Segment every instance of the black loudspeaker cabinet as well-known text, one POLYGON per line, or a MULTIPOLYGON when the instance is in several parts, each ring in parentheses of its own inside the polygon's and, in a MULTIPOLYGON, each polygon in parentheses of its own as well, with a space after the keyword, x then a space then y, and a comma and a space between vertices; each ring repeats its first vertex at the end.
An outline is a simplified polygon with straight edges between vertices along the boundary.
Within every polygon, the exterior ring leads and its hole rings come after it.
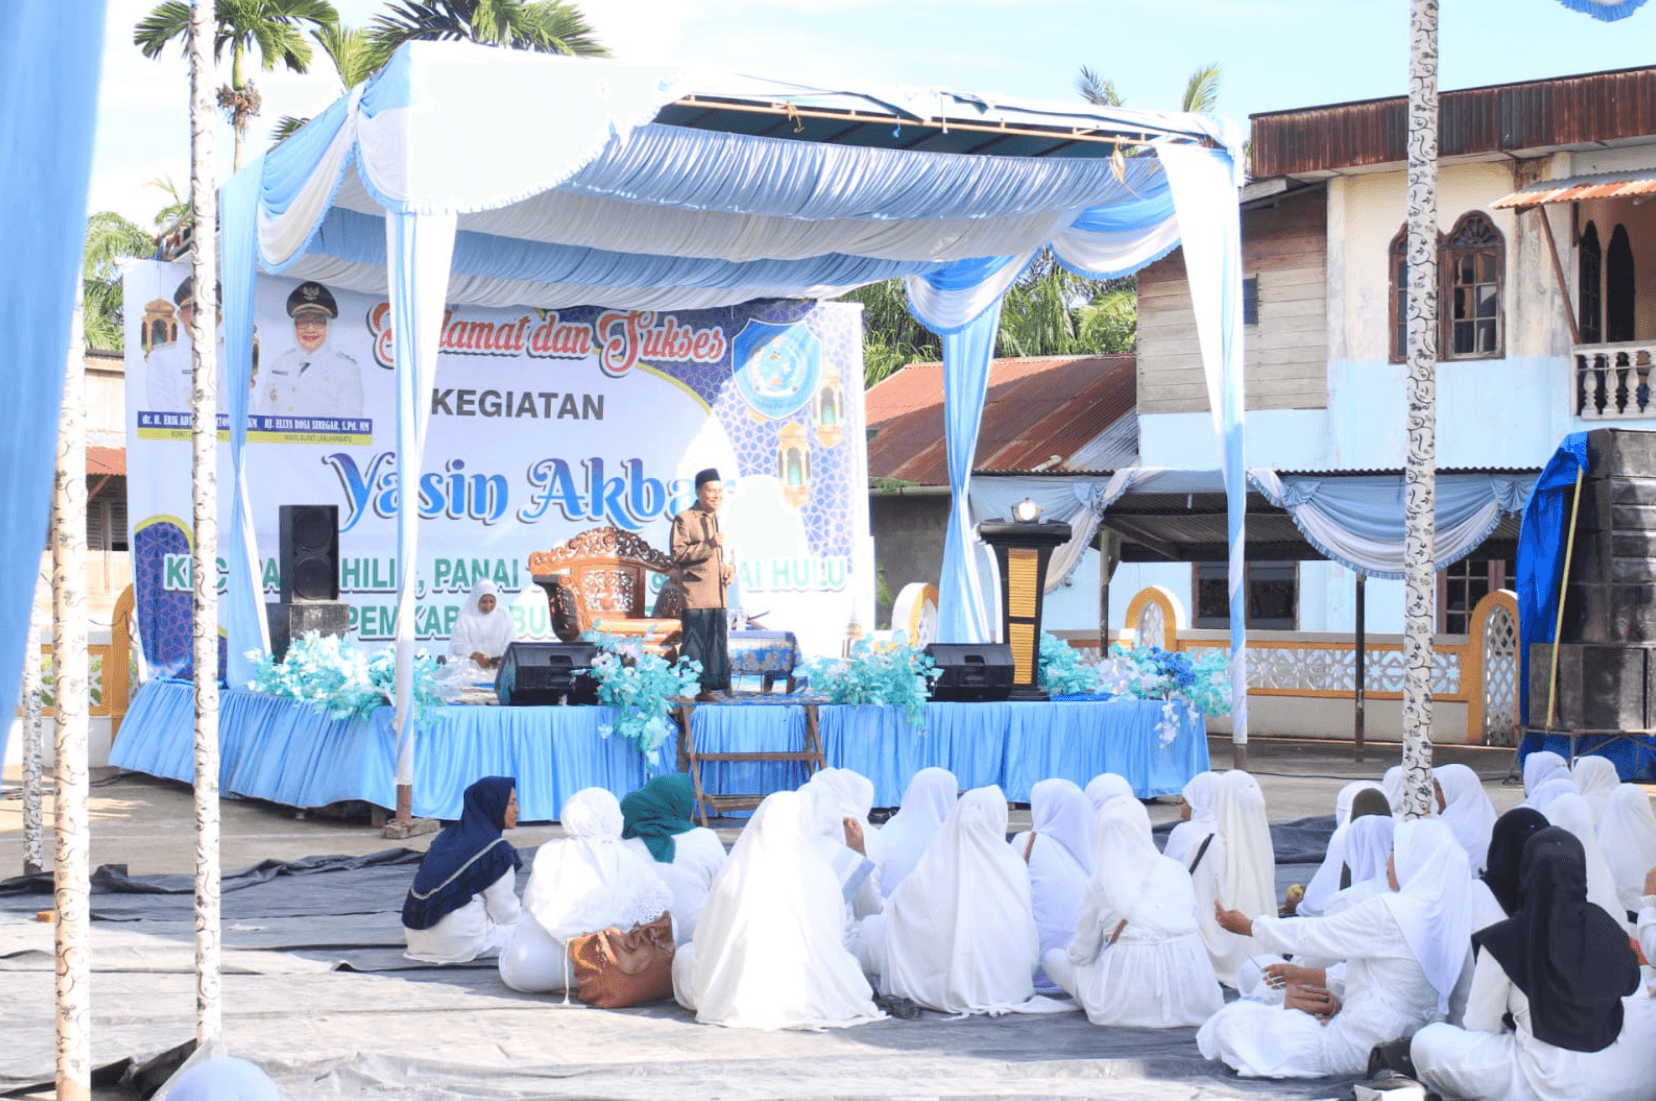
POLYGON ((346 636, 350 628, 350 607, 342 602, 315 601, 299 603, 269 603, 265 605, 270 634, 272 655, 279 661, 283 660, 292 641, 311 631, 342 638, 346 636))
MULTIPOLYGON (((1607 731, 1651 729, 1656 717, 1656 697, 1651 694, 1652 678, 1656 676, 1656 649, 1637 646, 1565 643, 1559 646, 1553 728, 1560 729, 1607 731)), ((1533 644, 1530 651, 1530 722, 1537 727, 1546 723, 1551 654, 1549 644, 1533 644)))
POLYGON ((930 698, 937 701, 1005 701, 1013 691, 1014 661, 1009 645, 1003 644, 932 643, 925 651, 934 661, 940 674, 931 688, 930 698))
POLYGON ((338 600, 339 590, 338 507, 334 505, 281 505, 279 511, 280 598, 285 603, 297 603, 338 600))
POLYGON ((598 684, 590 671, 592 663, 599 653, 598 646, 582 643, 514 642, 508 646, 497 674, 496 691, 503 706, 530 706, 566 703, 572 705, 598 703, 598 684))

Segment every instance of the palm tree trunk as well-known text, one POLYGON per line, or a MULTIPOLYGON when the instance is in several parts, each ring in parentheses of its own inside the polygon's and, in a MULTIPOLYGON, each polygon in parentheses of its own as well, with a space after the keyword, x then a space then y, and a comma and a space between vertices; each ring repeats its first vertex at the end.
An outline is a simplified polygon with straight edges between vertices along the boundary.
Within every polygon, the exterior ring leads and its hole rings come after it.
POLYGON ((213 5, 198 2, 191 8, 191 191, 193 202, 191 255, 194 301, 191 336, 193 356, 192 414, 193 558, 193 620, 195 705, 194 786, 196 822, 195 905, 197 1004, 197 1042, 204 1045, 218 1038, 221 1030, 220 930, 217 549, 216 449, 217 442, 216 345, 217 290, 216 193, 213 165, 213 129, 216 123, 211 56, 213 5))
POLYGON ((54 868, 56 976, 56 1097, 62 1101, 86 1101, 90 1096, 91 1059, 90 1010, 88 751, 89 706, 86 601, 86 469, 84 352, 80 295, 77 291, 65 370, 53 504, 53 585, 56 809, 54 868))
POLYGON ((1431 682, 1435 620, 1435 372, 1438 350, 1437 212, 1438 158, 1437 26, 1438 0, 1410 0, 1411 70, 1408 107, 1407 248, 1408 281, 1407 352, 1407 450, 1405 476, 1405 570, 1403 723, 1404 817, 1427 817, 1432 807, 1432 709, 1431 682))

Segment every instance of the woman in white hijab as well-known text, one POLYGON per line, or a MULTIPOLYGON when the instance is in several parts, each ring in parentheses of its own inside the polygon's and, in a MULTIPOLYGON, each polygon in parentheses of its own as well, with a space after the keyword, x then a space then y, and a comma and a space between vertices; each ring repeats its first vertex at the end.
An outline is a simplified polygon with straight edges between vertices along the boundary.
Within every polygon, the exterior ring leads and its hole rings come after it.
POLYGON ((1622 926, 1628 926, 1628 908, 1621 903, 1615 877, 1600 844, 1593 824, 1591 810, 1584 798, 1574 793, 1564 793, 1553 799, 1545 813, 1550 825, 1568 830, 1581 842, 1585 856, 1588 901, 1599 906, 1622 926))
POLYGON ((1610 795, 1598 831, 1599 848, 1609 866, 1622 910, 1637 914, 1641 910, 1646 875, 1656 864, 1656 813, 1652 809, 1650 797, 1639 787, 1632 784, 1619 784, 1610 795))
POLYGON ((881 830, 869 822, 875 790, 872 780, 852 770, 841 768, 823 768, 813 774, 807 783, 826 787, 834 794, 842 818, 854 820, 864 842, 865 854, 878 868, 883 862, 884 855, 881 830))
POLYGON ((762 1029, 849 1027, 882 1018, 858 962, 845 945, 844 905, 839 882, 811 843, 813 807, 804 793, 783 791, 767 796, 743 831, 707 897, 692 944, 675 955, 673 974, 676 999, 702 1023, 762 1029))
POLYGON ((1209 771, 1197 774, 1185 786, 1182 793, 1181 821, 1170 831, 1163 854, 1179 862, 1190 871, 1196 855, 1205 840, 1217 833, 1217 809, 1219 774, 1209 771))
MULTIPOLYGON (((1037 782, 1031 790, 1032 829, 1015 835, 1009 843, 1014 853, 1029 866, 1034 913, 1042 951, 1067 948, 1077 929, 1076 923, 1085 890, 1094 865, 1093 836, 1094 808, 1080 787, 1068 780, 1057 778, 1037 782)), ((1037 986, 1049 992, 1056 987, 1038 975, 1037 986)), ((1136 800, 1112 800, 1110 806, 1122 801, 1138 805, 1136 800)))
POLYGON ((952 773, 943 768, 929 767, 919 771, 910 780, 898 811, 887 821, 880 834, 884 851, 880 887, 882 894, 888 899, 901 881, 914 869, 931 840, 954 807, 958 797, 958 782, 952 773))
POLYGON ((1468 873, 1465 852, 1443 823, 1428 819, 1401 822, 1396 828, 1392 868, 1397 890, 1379 893, 1327 917, 1302 919, 1225 912, 1225 927, 1258 940, 1269 950, 1297 957, 1346 960, 1345 998, 1333 1001, 1313 991, 1308 1004, 1322 1012, 1337 1010, 1325 1020, 1297 1005, 1284 1009, 1248 999, 1231 1003, 1209 1020, 1196 1035, 1203 1056, 1219 1060, 1247 1077, 1294 1078, 1363 1073, 1373 1045, 1412 1034, 1441 1014, 1469 956, 1468 873))
POLYGON ((1468 855, 1470 869, 1474 875, 1481 874, 1485 866, 1492 831, 1497 815, 1476 773, 1465 764, 1449 764, 1432 769, 1439 802, 1439 818, 1449 827, 1468 855))
POLYGON ((1123 777, 1117 774, 1106 772, 1097 775, 1086 785, 1085 794, 1095 810, 1102 809, 1105 804, 1117 798, 1136 798, 1131 784, 1123 777))
POLYGON ((669 910, 673 895, 651 861, 623 844, 623 816, 617 798, 607 789, 587 788, 573 794, 562 808, 560 821, 567 837, 542 844, 536 853, 521 905, 529 920, 519 920, 511 942, 499 954, 500 979, 511 989, 526 993, 568 991, 568 939, 614 926, 627 931, 636 923, 653 921, 669 910))
POLYGON ((507 647, 515 638, 515 629, 509 610, 499 603, 498 590, 494 583, 485 579, 477 582, 461 611, 450 641, 449 654, 452 659, 472 662, 482 669, 496 669, 507 647))
POLYGON ((848 925, 857 919, 880 912, 884 903, 879 887, 878 866, 871 857, 865 833, 866 818, 846 812, 854 801, 845 799, 851 784, 834 776, 819 779, 831 770, 821 770, 799 790, 808 799, 810 814, 810 839, 819 856, 827 863, 840 883, 845 904, 845 919, 848 925))
POLYGON ((1335 808, 1335 829, 1329 840, 1323 861, 1307 886, 1301 899, 1293 912, 1300 916, 1321 916, 1341 887, 1342 872, 1346 865, 1347 838, 1354 804, 1363 791, 1375 793, 1364 798, 1365 804, 1375 804, 1367 811, 1371 817, 1377 808, 1384 807, 1383 813, 1390 814, 1390 806, 1380 785, 1370 781, 1359 781, 1343 786, 1337 798, 1335 808))
POLYGON ((1224 999, 1196 924, 1196 902, 1188 873, 1181 864, 1156 852, 1147 812, 1138 801, 1117 800, 1098 812, 1095 840, 1096 864, 1083 900, 1075 936, 1066 949, 1049 948, 1043 956, 1044 970, 1084 1008, 1092 1024, 1144 1028, 1165 1028, 1200 1025, 1221 1008, 1224 999))
POLYGON ((1274 856, 1262 792, 1252 776, 1238 769, 1224 773, 1218 782, 1217 829, 1214 845, 1191 875, 1198 900, 1198 917, 1213 968, 1221 983, 1235 988, 1242 963, 1251 955, 1261 954, 1262 948, 1250 938, 1222 928, 1215 919, 1214 903, 1248 913, 1277 913, 1274 856))
POLYGON ((1028 869, 1006 843, 1007 804, 999 786, 974 789, 962 796, 914 869, 888 900, 885 913, 862 921, 862 937, 868 970, 881 974, 881 991, 939 1011, 958 1014, 999 1013, 1020 1010, 1034 997, 1033 977, 1040 959, 1040 944, 1033 913, 1028 869))
POLYGON ((1402 811, 1405 788, 1405 777, 1402 765, 1390 767, 1384 774, 1382 782, 1382 789, 1386 795, 1395 815, 1402 811))
POLYGON ((1522 771, 1526 796, 1525 803, 1549 817, 1548 807, 1553 799, 1568 792, 1574 792, 1579 794, 1567 765, 1562 757, 1550 751, 1539 751, 1529 754, 1524 760, 1522 771))
POLYGON ((1577 759, 1572 769, 1572 777, 1580 794, 1588 802, 1596 825, 1601 824, 1610 795, 1621 786, 1621 779, 1615 765, 1604 757, 1589 755, 1577 759))

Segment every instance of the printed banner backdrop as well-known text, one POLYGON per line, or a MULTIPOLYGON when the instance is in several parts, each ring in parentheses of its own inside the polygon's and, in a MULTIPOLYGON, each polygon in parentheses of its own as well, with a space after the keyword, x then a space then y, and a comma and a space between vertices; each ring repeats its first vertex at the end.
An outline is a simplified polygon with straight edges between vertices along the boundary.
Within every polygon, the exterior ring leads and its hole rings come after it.
MULTIPOLYGON (((768 629, 794 631, 806 656, 838 654, 853 623, 873 626, 874 565, 868 517, 860 306, 773 299, 728 308, 676 313, 607 310, 455 309, 446 317, 424 465, 418 484, 421 525, 416 634, 427 649, 441 654, 472 585, 485 578, 498 585, 522 639, 553 639, 545 592, 531 581, 530 558, 591 530, 615 527, 667 552, 671 515, 694 502, 694 473, 717 466, 727 486, 720 521, 738 573, 728 601, 768 629)), ((335 503, 340 511, 340 598, 351 606, 351 640, 374 649, 394 639, 397 577, 394 336, 385 299, 262 275, 257 292, 255 371, 249 417, 247 474, 266 600, 279 600, 278 505, 335 503)), ((190 677, 190 357, 185 264, 150 262, 127 269, 125 292, 130 542, 142 648, 151 675, 190 677)), ((220 449, 221 540, 227 531, 230 475, 228 444, 220 449)), ((648 609, 664 579, 651 572, 648 609)))

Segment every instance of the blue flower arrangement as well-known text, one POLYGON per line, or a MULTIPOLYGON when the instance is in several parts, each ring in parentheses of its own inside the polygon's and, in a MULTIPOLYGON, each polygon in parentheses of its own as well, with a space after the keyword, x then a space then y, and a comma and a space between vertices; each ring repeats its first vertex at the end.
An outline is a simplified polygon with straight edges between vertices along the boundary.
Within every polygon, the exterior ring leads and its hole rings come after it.
POLYGON ((854 644, 850 656, 842 659, 817 659, 796 670, 796 676, 808 679, 812 691, 827 695, 832 702, 842 704, 875 704, 901 706, 910 727, 922 727, 931 684, 939 675, 933 660, 921 651, 904 644, 877 646, 867 639, 854 644))
POLYGON ((1079 652, 1066 642, 1047 632, 1043 632, 1040 638, 1038 680, 1051 696, 1060 696, 1097 693, 1102 690, 1098 670, 1082 664, 1079 652))
POLYGON ((607 738, 613 733, 633 742, 650 766, 659 760, 659 749, 669 736, 671 712, 679 697, 693 695, 700 689, 701 662, 682 657, 670 665, 662 656, 646 652, 640 643, 590 631, 581 637, 600 648, 600 654, 592 662, 591 671, 598 684, 598 702, 615 710, 615 724, 598 728, 601 735, 607 738))
MULTIPOLYGON (((334 636, 324 636, 313 630, 292 641, 284 660, 278 663, 271 654, 250 650, 246 656, 255 663, 255 674, 247 688, 269 695, 302 701, 335 720, 365 721, 376 708, 395 704, 395 648, 382 648, 371 655, 334 636)), ((415 655, 412 703, 415 726, 424 730, 435 723, 442 703, 435 686, 436 661, 422 650, 415 655)))
POLYGON ((1183 704, 1191 718, 1198 712, 1209 717, 1228 715, 1231 709, 1229 656, 1223 649, 1205 647, 1194 659, 1189 652, 1165 650, 1159 647, 1128 647, 1116 643, 1109 651, 1115 667, 1115 675, 1106 687, 1121 694, 1137 698, 1164 701, 1159 728, 1164 745, 1171 743, 1177 732, 1177 704, 1183 704))

